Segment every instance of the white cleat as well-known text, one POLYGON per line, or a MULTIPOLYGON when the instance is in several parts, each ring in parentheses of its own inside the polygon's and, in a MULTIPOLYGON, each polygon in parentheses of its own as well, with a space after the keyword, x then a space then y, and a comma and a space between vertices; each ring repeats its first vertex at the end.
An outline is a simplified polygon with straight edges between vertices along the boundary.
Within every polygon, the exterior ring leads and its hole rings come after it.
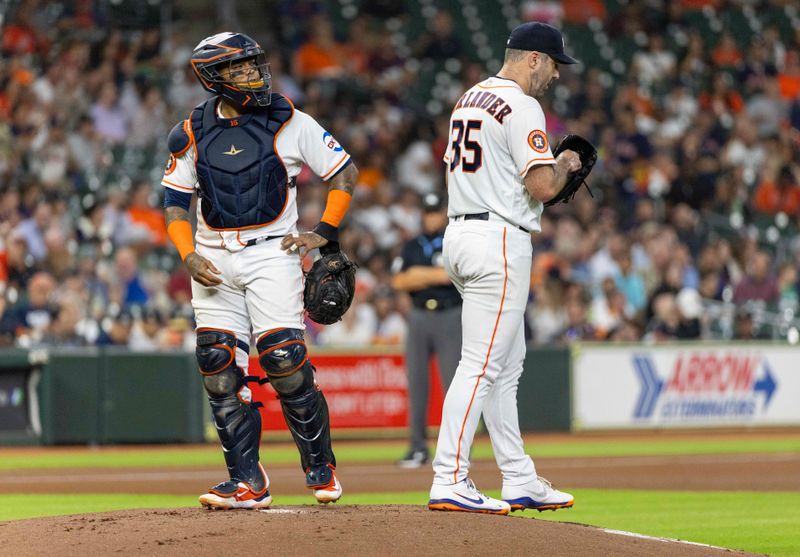
POLYGON ((428 509, 432 510, 468 512, 507 515, 510 511, 510 506, 507 502, 489 497, 480 492, 471 479, 466 479, 458 483, 447 485, 433 484, 430 491, 430 499, 428 503, 428 509))
POLYGON ((539 511, 573 507, 574 498, 571 494, 555 489, 549 481, 540 476, 535 481, 517 486, 504 486, 502 490, 502 497, 510 506, 512 511, 528 509, 534 509, 539 511))

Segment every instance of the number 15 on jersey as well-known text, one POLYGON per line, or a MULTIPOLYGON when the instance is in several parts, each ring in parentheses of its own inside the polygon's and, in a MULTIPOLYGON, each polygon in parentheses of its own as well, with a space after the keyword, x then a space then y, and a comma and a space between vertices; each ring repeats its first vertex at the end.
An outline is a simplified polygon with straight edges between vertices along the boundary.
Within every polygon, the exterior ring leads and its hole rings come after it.
POLYGON ((463 172, 471 173, 477 171, 482 165, 482 148, 479 142, 479 132, 483 122, 479 120, 453 120, 450 137, 452 138, 449 171, 453 172, 460 164, 463 172))

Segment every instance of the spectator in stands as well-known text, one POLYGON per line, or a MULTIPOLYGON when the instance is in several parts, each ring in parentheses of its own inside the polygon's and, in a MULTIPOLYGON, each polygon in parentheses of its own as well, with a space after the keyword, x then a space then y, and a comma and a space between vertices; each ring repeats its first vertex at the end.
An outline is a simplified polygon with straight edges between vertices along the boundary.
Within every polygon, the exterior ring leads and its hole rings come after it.
POLYGON ((592 326, 596 329, 598 337, 603 338, 623 324, 626 318, 626 314, 633 314, 626 311, 628 304, 625 296, 616 285, 613 278, 608 277, 602 281, 601 290, 593 297, 590 314, 592 326))
POLYGON ((341 321, 325 327, 318 335, 318 342, 322 345, 349 346, 362 346, 369 345, 373 339, 377 330, 377 319, 374 309, 360 299, 364 294, 357 288, 355 297, 350 309, 346 312, 341 321))
POLYGON ((303 83, 316 79, 336 79, 344 75, 344 57, 340 45, 336 42, 331 24, 327 18, 320 16, 315 16, 310 24, 308 39, 295 53, 293 68, 293 74, 303 83))
POLYGON ((563 302, 564 286, 562 279, 552 276, 548 276, 533 286, 533 292, 536 303, 528 306, 527 320, 532 330, 532 341, 537 344, 547 344, 557 341, 567 324, 567 317, 563 302))
POLYGON ((768 304, 777 303, 779 294, 775 278, 771 274, 771 256, 763 250, 757 250, 749 261, 746 274, 734 289, 734 303, 742 304, 748 301, 761 301, 768 304))
POLYGON ((744 62, 743 57, 732 34, 726 31, 721 35, 717 44, 711 51, 711 60, 718 69, 727 70, 739 70, 744 62))
POLYGON ((456 36, 452 17, 446 10, 438 10, 430 22, 429 30, 420 38, 417 52, 419 58, 427 58, 439 61, 443 61, 447 59, 453 58, 457 59, 462 57, 464 49, 459 38, 456 36))
POLYGON ((800 216, 800 172, 785 164, 778 172, 776 177, 768 168, 764 173, 764 179, 757 187, 753 197, 754 206, 758 211, 768 214, 784 213, 792 217, 800 216))
POLYGON ((101 346, 112 345, 127 347, 129 344, 133 320, 130 312, 115 308, 116 311, 112 310, 112 315, 103 319, 101 325, 96 344, 101 346))
POLYGON ((152 307, 144 307, 138 313, 138 317, 133 321, 128 342, 128 347, 132 350, 139 351, 143 351, 163 349, 167 348, 163 330, 165 324, 160 312, 152 307))
POLYGON ((616 260, 618 266, 618 270, 614 276, 614 283, 617 289, 623 294, 626 301, 625 310, 625 316, 632 317, 640 311, 644 309, 647 301, 645 287, 643 279, 633 268, 630 247, 626 246, 619 255, 616 260))
POLYGON ((16 228, 15 233, 25 240, 28 253, 37 261, 43 260, 47 255, 47 249, 45 243, 45 235, 47 230, 54 222, 52 206, 49 202, 41 200, 36 206, 32 216, 22 221, 16 228))
POLYGON ((133 186, 130 196, 130 203, 127 210, 127 214, 131 225, 140 229, 142 234, 131 235, 143 239, 145 244, 157 247, 165 247, 167 238, 166 226, 164 222, 163 211, 154 207, 150 199, 155 197, 151 184, 147 181, 141 181, 133 186))
POLYGON ((149 299, 149 295, 143 284, 142 278, 138 270, 136 254, 131 248, 122 248, 117 251, 115 258, 115 265, 116 277, 122 293, 121 301, 123 306, 127 308, 132 305, 145 305, 149 299))
POLYGON ((597 333, 594 327, 588 322, 587 309, 586 303, 582 295, 570 297, 566 302, 567 325, 560 335, 560 339, 564 342, 568 342, 584 340, 596 340, 597 333))
POLYGON ((769 338, 755 323, 752 309, 741 307, 736 310, 734 321, 734 331, 733 336, 734 340, 763 340, 769 338))
POLYGON ((746 101, 745 110, 746 114, 757 128, 759 138, 771 138, 777 136, 788 115, 788 101, 781 96, 778 83, 775 79, 768 78, 761 81, 760 86, 754 87, 755 93, 746 101))
POLYGON ((778 271, 777 276, 776 284, 779 294, 779 307, 781 310, 790 309, 796 312, 800 307, 800 290, 798 290, 798 272, 796 267, 792 262, 788 262, 781 265, 778 271))
MULTIPOLYGON (((637 32, 650 39, 651 46, 621 73, 589 68, 580 79, 566 79, 548 110, 548 119, 586 134, 599 145, 601 156, 590 179, 597 197, 580 196, 572 203, 543 213, 543 233, 534 238, 538 264, 528 313, 536 342, 557 337, 567 326, 567 308, 594 297, 617 271, 621 239, 630 245, 631 270, 642 278, 648 300, 681 286, 696 286, 703 297, 721 302, 758 289, 741 268, 751 267, 764 236, 747 237, 760 220, 752 212, 790 215, 789 224, 779 230, 774 267, 781 269, 772 302, 791 303, 791 263, 799 260, 800 242, 790 243, 800 218, 797 171, 793 172, 800 128, 800 36, 753 12, 765 27, 751 38, 730 35, 724 11, 741 7, 708 3, 723 23, 721 41, 689 26, 686 1, 661 9, 630 1, 618 11, 600 7, 600 28, 610 36, 618 57, 637 32), (662 293, 659 286, 681 269, 683 277, 662 293)), ((165 152, 157 128, 205 97, 182 67, 197 38, 188 31, 161 38, 157 29, 117 28, 92 6, 68 7, 56 21, 47 2, 11 3, 0 36, 0 278, 6 342, 14 342, 17 313, 40 282, 31 278, 44 270, 55 282, 52 300, 78 296, 85 311, 77 332, 92 344, 112 325, 122 345, 144 321, 116 312, 128 297, 158 306, 165 318, 147 322, 150 332, 160 322, 162 343, 179 349, 192 335, 192 323, 180 314, 188 305, 188 277, 163 257, 141 257, 164 231, 148 224, 149 210, 158 203, 143 184, 163 167, 165 152), (131 246, 137 286, 133 294, 117 283, 114 255, 131 246)), ((446 98, 451 89, 440 79, 426 90, 424 71, 408 53, 435 61, 433 72, 450 72, 452 84, 491 72, 472 44, 461 41, 454 17, 444 11, 429 19, 432 29, 414 41, 402 3, 373 0, 351 19, 337 20, 337 29, 349 42, 338 42, 319 2, 302 0, 278 3, 277 17, 265 20, 274 41, 273 75, 301 108, 314 114, 335 135, 353 146, 351 154, 369 166, 367 195, 354 201, 351 220, 342 228, 342 246, 359 264, 360 303, 348 314, 349 324, 308 330, 322 341, 370 342, 378 326, 371 293, 387 283, 388 264, 402 242, 414 235, 418 193, 443 188, 442 155, 450 146, 448 115, 434 112, 436 95, 446 98), (281 62, 307 60, 311 72, 282 70, 281 62), (461 70, 444 62, 458 58, 461 70)), ((324 186, 306 171, 297 178, 302 223, 317 221, 324 186)), ((643 332, 628 318, 609 331, 609 338, 621 340, 643 332)), ((601 301, 607 311, 621 297, 609 288, 601 301)), ((590 13, 568 3, 565 14, 590 13)), ((589 323, 598 323, 599 310, 593 306, 589 323)), ((32 341, 26 333, 16 343, 32 341)))
POLYGON ((58 304, 54 318, 45 332, 41 340, 41 344, 46 345, 53 345, 74 347, 78 347, 87 345, 87 341, 85 337, 79 333, 78 327, 83 317, 83 306, 80 300, 73 296, 65 296, 58 304))
POLYGON ((788 102, 798 98, 800 94, 800 46, 786 53, 784 66, 777 76, 780 93, 788 102))
POLYGON ((632 69, 636 74, 641 85, 648 87, 659 85, 672 77, 675 71, 677 61, 674 53, 664 47, 664 36, 660 33, 654 33, 649 36, 647 50, 638 52, 634 55, 632 63, 632 69))
POLYGON ((645 340, 658 341, 667 341, 679 339, 680 316, 675 297, 672 293, 667 292, 656 296, 653 303, 653 309, 654 313, 653 318, 647 323, 647 331, 643 337, 645 340))
POLYGON ((126 139, 128 135, 128 118, 119 103, 118 92, 116 87, 113 82, 109 81, 102 86, 99 97, 97 102, 93 104, 89 112, 92 118, 94 127, 100 137, 114 143, 120 143, 126 139))
POLYGON ((52 276, 44 272, 39 272, 31 277, 27 290, 27 299, 24 299, 8 313, 5 328, 13 331, 21 345, 26 346, 39 343, 47 331, 58 309, 54 306, 52 298, 57 286, 52 276))

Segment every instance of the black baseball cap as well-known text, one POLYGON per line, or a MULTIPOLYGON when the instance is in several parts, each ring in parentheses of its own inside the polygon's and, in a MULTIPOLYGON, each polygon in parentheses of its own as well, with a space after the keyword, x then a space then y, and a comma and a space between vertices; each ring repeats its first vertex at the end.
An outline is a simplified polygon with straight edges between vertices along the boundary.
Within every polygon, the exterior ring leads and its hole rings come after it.
POLYGON ((444 208, 444 201, 442 197, 438 193, 432 192, 425 194, 422 198, 422 207, 423 211, 428 212, 432 212, 440 210, 444 208))
POLYGON ((542 52, 547 54, 559 63, 564 64, 575 64, 580 62, 564 53, 564 39, 562 33, 554 27, 548 24, 540 22, 529 22, 517 26, 511 33, 507 42, 507 48, 521 50, 542 52))

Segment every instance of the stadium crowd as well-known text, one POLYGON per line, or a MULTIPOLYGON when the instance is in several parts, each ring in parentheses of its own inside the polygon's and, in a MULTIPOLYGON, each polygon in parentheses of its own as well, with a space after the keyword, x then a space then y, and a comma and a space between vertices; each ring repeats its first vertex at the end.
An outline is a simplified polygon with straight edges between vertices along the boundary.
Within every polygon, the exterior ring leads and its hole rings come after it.
MULTIPOLYGON (((545 210, 541 233, 533 236, 535 254, 527 325, 531 343, 610 339, 616 341, 760 337, 773 334, 760 327, 759 313, 772 308, 789 324, 797 311, 800 245, 785 239, 800 223, 800 26, 790 34, 773 25, 751 36, 703 35, 687 24, 686 11, 702 9, 738 10, 763 4, 781 10, 792 2, 689 1, 625 3, 613 18, 594 1, 611 41, 624 36, 645 37, 626 70, 616 75, 590 66, 561 72, 560 85, 542 101, 553 142, 567 131, 583 135, 599 146, 599 161, 590 178, 593 197, 582 191, 571 204, 545 210), (757 224, 776 223, 766 235, 757 224)), ((166 238, 159 181, 167 158, 166 134, 205 95, 186 63, 193 47, 202 37, 176 25, 167 37, 157 25, 138 29, 109 27, 91 2, 66 2, 60 5, 29 0, 14 4, 2 27, 0 67, 0 345, 39 346, 122 345, 135 350, 194 348, 189 276, 166 238)), ((420 194, 445 189, 442 157, 448 146, 448 108, 438 112, 412 91, 424 61, 447 62, 455 78, 440 94, 444 107, 452 106, 462 91, 499 68, 487 68, 457 32, 451 15, 438 10, 425 33, 399 52, 393 38, 403 26, 402 2, 365 2, 342 30, 334 28, 323 1, 279 1, 261 29, 255 21, 243 29, 264 43, 272 63, 273 87, 323 123, 350 152, 362 172, 342 238, 343 249, 360 263, 355 303, 342 322, 325 328, 308 321, 308 342, 324 345, 398 344, 404 339, 409 299, 390 288, 392 265, 404 241, 420 233, 420 194)), ((327 187, 306 169, 298 179, 300 227, 308 230, 320 219, 327 187)))

